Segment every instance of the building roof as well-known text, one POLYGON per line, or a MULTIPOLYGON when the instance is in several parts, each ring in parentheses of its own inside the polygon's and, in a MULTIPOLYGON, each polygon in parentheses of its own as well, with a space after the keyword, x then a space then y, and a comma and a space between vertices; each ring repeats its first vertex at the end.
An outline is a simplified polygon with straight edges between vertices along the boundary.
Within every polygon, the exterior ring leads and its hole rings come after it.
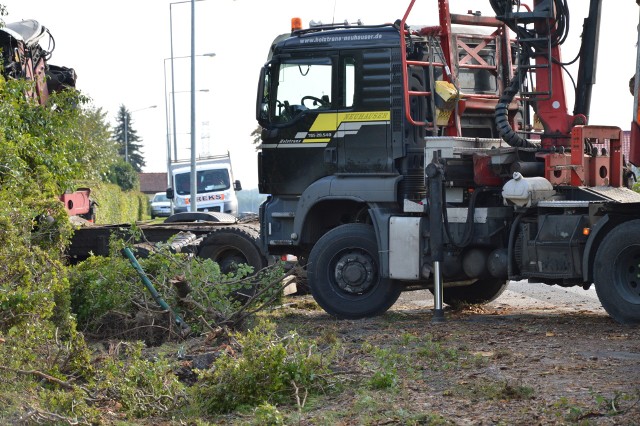
POLYGON ((167 187, 167 175, 165 171, 161 173, 139 173, 140 191, 147 194, 153 194, 157 192, 162 192, 166 191, 167 187))

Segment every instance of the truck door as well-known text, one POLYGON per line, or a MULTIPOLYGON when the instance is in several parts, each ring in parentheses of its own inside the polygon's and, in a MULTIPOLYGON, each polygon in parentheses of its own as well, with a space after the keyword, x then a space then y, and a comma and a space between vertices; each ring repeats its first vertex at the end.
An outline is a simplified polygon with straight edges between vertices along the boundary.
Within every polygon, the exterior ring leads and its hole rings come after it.
POLYGON ((334 66, 338 55, 320 52, 313 56, 289 57, 279 62, 273 62, 268 68, 262 105, 266 107, 266 120, 260 120, 263 127, 261 151, 259 162, 260 174, 260 189, 262 193, 298 195, 314 181, 333 172, 335 168, 336 154, 334 135, 337 123, 336 110, 333 99, 335 74, 334 66))
POLYGON ((336 136, 337 147, 338 171, 345 173, 357 173, 390 172, 392 164, 390 142, 390 100, 391 94, 390 49, 363 49, 356 51, 341 51, 339 60, 337 89, 338 121, 336 136))

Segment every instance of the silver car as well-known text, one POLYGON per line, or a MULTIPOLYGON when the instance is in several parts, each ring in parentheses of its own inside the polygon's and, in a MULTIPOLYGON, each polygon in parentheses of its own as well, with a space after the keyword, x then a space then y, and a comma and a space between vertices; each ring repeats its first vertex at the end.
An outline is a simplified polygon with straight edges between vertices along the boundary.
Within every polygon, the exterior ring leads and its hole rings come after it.
POLYGON ((167 198, 165 192, 157 192, 154 196, 150 203, 151 211, 151 218, 160 217, 170 217, 170 202, 167 198))

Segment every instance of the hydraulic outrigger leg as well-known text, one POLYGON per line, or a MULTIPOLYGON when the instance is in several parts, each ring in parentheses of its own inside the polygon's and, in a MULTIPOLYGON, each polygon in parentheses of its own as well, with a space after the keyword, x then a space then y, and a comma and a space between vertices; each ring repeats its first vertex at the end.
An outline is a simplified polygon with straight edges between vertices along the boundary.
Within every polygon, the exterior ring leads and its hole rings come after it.
POLYGON ((428 179, 429 191, 430 240, 430 249, 433 263, 434 273, 434 314, 431 322, 444 322, 443 299, 443 286, 442 277, 440 269, 440 263, 443 259, 443 216, 442 212, 443 206, 443 167, 439 160, 439 152, 434 150, 433 160, 426 168, 426 174, 428 179))

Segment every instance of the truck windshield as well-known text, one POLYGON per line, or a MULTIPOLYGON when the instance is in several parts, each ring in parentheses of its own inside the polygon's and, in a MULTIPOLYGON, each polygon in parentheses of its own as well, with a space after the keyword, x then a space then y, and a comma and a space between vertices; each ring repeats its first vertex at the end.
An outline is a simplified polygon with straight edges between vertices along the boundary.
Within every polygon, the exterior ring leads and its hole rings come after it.
MULTIPOLYGON (((215 170, 202 170, 197 172, 197 194, 211 192, 223 191, 230 188, 230 183, 229 174, 227 169, 217 169, 215 170)), ((182 196, 190 194, 190 172, 177 174, 175 178, 176 184, 176 190, 177 194, 182 196)))
POLYGON ((331 105, 330 94, 331 96, 332 67, 330 58, 318 58, 312 60, 308 59, 300 60, 288 60, 280 65, 278 73, 278 80, 275 88, 276 92, 271 94, 270 102, 276 102, 270 106, 272 122, 284 123, 292 120, 303 111, 312 110, 329 109, 331 105))

